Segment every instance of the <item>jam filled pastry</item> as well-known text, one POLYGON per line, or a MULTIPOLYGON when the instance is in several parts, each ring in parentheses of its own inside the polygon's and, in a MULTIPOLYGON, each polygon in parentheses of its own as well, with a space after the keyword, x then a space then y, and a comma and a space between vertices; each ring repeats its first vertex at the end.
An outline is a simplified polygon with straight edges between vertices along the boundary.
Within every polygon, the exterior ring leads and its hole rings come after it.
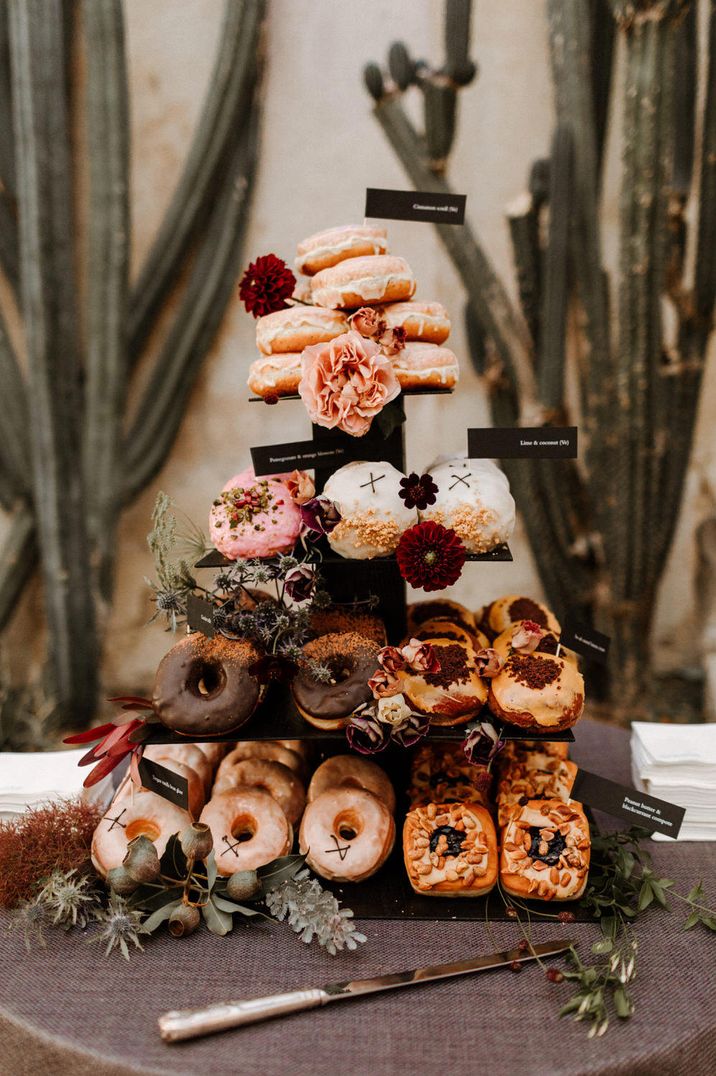
POLYGON ((548 799, 556 799, 566 803, 569 799, 577 772, 577 766, 572 762, 546 756, 541 756, 537 765, 537 759, 526 762, 512 762, 503 769, 498 783, 496 799, 499 827, 505 826, 516 809, 531 800, 548 799))
POLYGON ((403 832, 403 849, 406 868, 411 886, 417 893, 426 896, 477 897, 488 893, 496 883, 498 858, 495 828, 489 813, 483 806, 472 803, 439 804, 431 803, 423 807, 416 807, 407 814, 403 832))
POLYGON ((490 682, 488 705, 495 716, 509 723, 535 731, 558 731, 572 727, 580 717, 584 706, 584 680, 573 662, 547 654, 514 652, 490 682))
POLYGON ((569 743, 565 742, 545 740, 508 740, 497 757, 498 767, 506 764, 514 760, 518 761, 531 762, 534 755, 547 756, 551 758, 567 759, 569 752, 569 743))
POLYGON ((527 897, 546 900, 572 900, 580 898, 585 890, 590 860, 590 840, 589 825, 581 806, 574 802, 565 804, 558 800, 528 801, 513 815, 503 832, 500 865, 500 883, 505 893, 521 898, 527 897))
POLYGON ((487 698, 487 684, 478 674, 473 647, 446 639, 425 640, 432 646, 441 668, 436 672, 416 672, 409 670, 400 670, 397 675, 401 682, 401 691, 413 709, 417 712, 430 715, 432 725, 451 726, 466 723, 480 711, 487 698))
POLYGON ((561 627, 556 617, 545 605, 532 599, 516 595, 508 595, 491 602, 477 613, 478 625, 491 637, 496 637, 512 625, 523 620, 532 621, 541 627, 557 634, 561 634, 561 627))
POLYGON ((488 791, 490 780, 486 767, 472 764, 467 760, 461 745, 435 744, 421 744, 412 759, 408 796, 412 806, 424 805, 430 802, 450 803, 466 801, 489 806, 488 791))

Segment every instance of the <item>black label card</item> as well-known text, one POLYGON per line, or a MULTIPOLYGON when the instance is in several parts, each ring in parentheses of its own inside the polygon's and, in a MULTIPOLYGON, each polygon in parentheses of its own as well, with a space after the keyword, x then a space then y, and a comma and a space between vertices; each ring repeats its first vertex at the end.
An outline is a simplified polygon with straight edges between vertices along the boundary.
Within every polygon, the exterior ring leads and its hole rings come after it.
POLYGON ((174 771, 158 763, 143 756, 139 763, 139 772, 143 787, 157 794, 184 809, 188 811, 188 780, 174 771))
POLYGON ((678 836, 686 809, 648 795, 630 787, 624 786, 579 768, 571 793, 572 800, 585 803, 596 809, 652 831, 656 831, 674 838, 678 836))
POLYGON ((579 623, 568 616, 562 628, 560 639, 561 644, 588 659, 603 664, 607 663, 609 649, 611 638, 590 626, 579 623))
POLYGON ((578 427, 495 427, 491 428, 468 428, 468 458, 506 459, 529 458, 552 459, 571 459, 578 457, 578 427))
POLYGON ((201 632, 211 639, 215 634, 213 618, 214 606, 209 602, 192 594, 187 598, 187 620, 190 630, 201 632))
POLYGON ((260 476, 289 472, 296 469, 305 470, 325 465, 331 465, 337 468, 350 461, 363 458, 360 439, 350 438, 355 444, 340 441, 323 443, 317 443, 312 440, 275 445, 253 447, 250 449, 255 475, 260 476))
POLYGON ((367 188, 366 195, 365 216, 369 218, 391 219, 444 224, 463 224, 465 216, 466 195, 447 193, 409 191, 367 188))
POLYGON ((214 568, 227 566, 235 563, 214 548, 195 563, 194 567, 199 568, 214 568))

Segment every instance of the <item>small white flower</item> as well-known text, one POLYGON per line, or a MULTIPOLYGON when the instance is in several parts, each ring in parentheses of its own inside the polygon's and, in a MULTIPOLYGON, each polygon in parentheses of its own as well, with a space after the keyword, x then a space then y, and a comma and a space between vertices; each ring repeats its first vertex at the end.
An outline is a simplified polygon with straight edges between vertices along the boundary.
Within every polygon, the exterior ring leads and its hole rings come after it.
POLYGON ((378 701, 378 720, 383 723, 390 726, 394 729, 398 729, 404 725, 411 717, 412 711, 405 701, 405 698, 401 693, 393 696, 380 698, 378 701))

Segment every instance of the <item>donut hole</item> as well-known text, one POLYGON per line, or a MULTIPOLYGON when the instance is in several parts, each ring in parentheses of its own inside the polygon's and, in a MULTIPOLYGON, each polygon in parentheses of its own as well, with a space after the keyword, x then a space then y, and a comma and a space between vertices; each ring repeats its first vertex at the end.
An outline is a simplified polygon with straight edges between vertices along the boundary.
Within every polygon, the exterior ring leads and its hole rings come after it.
POLYGON ((214 698, 224 690, 226 683, 226 675, 222 665, 215 662, 196 662, 192 667, 187 682, 187 688, 195 697, 206 699, 214 698))
POLYGON ((337 657, 329 663, 332 679, 335 684, 341 683, 349 679, 352 675, 354 670, 344 658, 337 657))
POLYGON ((348 841, 355 839, 360 833, 362 829, 361 821, 355 810, 348 809, 339 813, 334 820, 333 829, 336 836, 348 841))
POLYGON ((241 844, 249 841, 255 836, 257 828, 256 821, 252 815, 246 814, 241 814, 234 819, 231 828, 231 834, 233 839, 241 844))
POLYGON ((128 842, 140 836, 145 836, 153 842, 157 841, 160 835, 160 828, 158 824, 151 820, 147 819, 135 819, 127 824, 125 835, 128 842))

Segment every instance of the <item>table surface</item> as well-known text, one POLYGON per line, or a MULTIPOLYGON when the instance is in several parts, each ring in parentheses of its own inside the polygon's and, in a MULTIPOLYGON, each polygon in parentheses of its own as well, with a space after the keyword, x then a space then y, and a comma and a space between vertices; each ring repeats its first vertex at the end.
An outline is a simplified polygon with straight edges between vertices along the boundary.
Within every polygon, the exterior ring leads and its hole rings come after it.
MULTIPOLYGON (((716 984, 713 937, 700 927, 685 935, 681 915, 654 910, 639 920, 639 975, 633 989, 637 1012, 629 1022, 612 1024, 604 1038, 587 1040, 586 1026, 556 1015, 572 991, 569 983, 551 984, 536 965, 517 973, 500 971, 365 999, 181 1045, 167 1046, 159 1038, 155 1019, 164 1010, 252 996, 462 958, 516 944, 521 936, 517 923, 367 922, 368 942, 356 952, 332 957, 300 940, 283 925, 240 926, 226 939, 201 932, 181 941, 159 934, 128 964, 114 954, 105 960, 99 947, 57 931, 48 933, 48 949, 26 953, 21 937, 0 927, 2 970, 0 994, 0 1075, 11 1076, 40 1073, 107 1076, 129 1073, 240 1074, 324 1076, 413 1072, 426 1076, 484 1071, 491 1075, 575 1076, 600 1073, 634 1076, 697 1076, 716 1072, 716 984)), ((628 784, 628 734, 584 719, 576 731, 573 758, 601 775, 628 784)), ((683 893, 703 878, 712 899, 716 894, 716 843, 650 843, 657 871, 674 879, 683 893)), ((574 934, 584 954, 599 934, 595 924, 535 924, 534 941, 574 934)), ((616 823, 600 816, 599 824, 614 827, 616 823)))

